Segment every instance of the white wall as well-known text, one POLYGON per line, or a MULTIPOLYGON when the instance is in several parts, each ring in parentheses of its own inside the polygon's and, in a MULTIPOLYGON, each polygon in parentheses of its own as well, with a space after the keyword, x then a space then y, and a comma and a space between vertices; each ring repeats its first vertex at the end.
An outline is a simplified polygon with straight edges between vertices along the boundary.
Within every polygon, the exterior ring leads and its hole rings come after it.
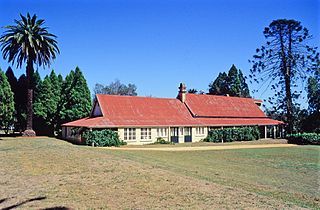
MULTIPOLYGON (((124 128, 118 128, 118 134, 121 140, 123 140, 129 144, 127 145, 137 145, 150 144, 155 142, 159 136, 157 136, 157 128, 151 128, 151 139, 149 140, 141 139, 141 128, 136 128, 136 139, 134 140, 124 140, 124 128)), ((207 127, 203 127, 204 129, 204 134, 196 134, 196 127, 192 127, 192 142, 198 142, 206 137, 208 133, 208 131, 207 127)), ((160 137, 164 139, 167 141, 171 141, 170 131, 170 127, 166 127, 167 129, 167 136, 162 136, 160 137)), ((178 138, 179 143, 184 143, 184 135, 180 135, 180 129, 179 131, 179 140, 178 138)))

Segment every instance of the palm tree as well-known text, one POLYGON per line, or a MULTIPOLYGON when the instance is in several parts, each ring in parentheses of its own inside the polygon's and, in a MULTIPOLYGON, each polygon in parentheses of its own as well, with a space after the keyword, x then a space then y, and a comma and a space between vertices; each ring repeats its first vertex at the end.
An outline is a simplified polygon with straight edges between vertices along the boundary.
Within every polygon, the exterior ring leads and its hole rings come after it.
POLYGON ((22 64, 26 62, 26 71, 28 87, 27 102, 27 122, 26 129, 22 135, 34 137, 35 133, 32 128, 32 124, 33 112, 32 107, 33 89, 31 83, 32 77, 34 70, 33 65, 35 64, 39 66, 50 66, 51 61, 56 58, 56 54, 60 53, 57 45, 56 36, 48 32, 46 27, 43 26, 45 21, 37 18, 36 14, 32 16, 28 13, 26 17, 20 14, 21 20, 15 20, 15 25, 5 26, 6 31, 4 33, 0 38, 0 44, 4 59, 13 64, 16 63, 17 67, 21 68, 22 64))

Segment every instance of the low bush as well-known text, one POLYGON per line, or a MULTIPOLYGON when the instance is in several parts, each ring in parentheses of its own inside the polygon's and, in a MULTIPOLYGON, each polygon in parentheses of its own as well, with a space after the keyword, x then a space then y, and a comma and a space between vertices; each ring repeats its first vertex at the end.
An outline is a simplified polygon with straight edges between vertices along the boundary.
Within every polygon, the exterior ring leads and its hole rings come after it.
POLYGON ((152 143, 155 144, 175 144, 173 142, 167 141, 164 139, 160 137, 158 137, 156 141, 157 142, 152 143))
POLYGON ((125 145, 126 143, 119 139, 118 133, 112 130, 108 129, 103 129, 105 130, 92 130, 94 131, 87 130, 83 132, 82 136, 85 140, 85 144, 90 145, 101 147, 106 147, 115 146, 117 147, 121 145, 125 145))
POLYGON ((210 130, 207 137, 203 141, 210 142, 222 142, 245 141, 257 140, 260 138, 260 134, 259 130, 257 126, 254 126, 250 127, 244 127, 232 128, 218 129, 210 130))
POLYGON ((318 133, 299 133, 297 134, 291 134, 287 135, 288 143, 295 144, 305 145, 309 144, 316 145, 320 145, 320 134, 318 133))

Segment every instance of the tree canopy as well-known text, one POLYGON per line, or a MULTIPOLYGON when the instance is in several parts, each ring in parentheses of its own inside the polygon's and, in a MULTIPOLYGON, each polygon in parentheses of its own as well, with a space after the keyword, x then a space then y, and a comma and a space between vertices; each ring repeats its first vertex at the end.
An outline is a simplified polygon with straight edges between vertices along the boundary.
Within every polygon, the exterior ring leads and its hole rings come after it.
POLYGON ((27 92, 28 90, 27 99, 27 129, 24 135, 36 135, 32 128, 33 114, 32 104, 33 102, 33 87, 32 80, 34 72, 33 65, 36 64, 39 66, 50 66, 51 60, 56 58, 56 54, 60 52, 57 45, 56 36, 48 32, 47 27, 43 26, 45 21, 42 19, 37 19, 36 15, 31 16, 28 12, 26 17, 20 14, 20 20, 15 20, 15 25, 4 26, 6 30, 0 38, 0 44, 4 59, 13 64, 16 63, 17 67, 21 67, 23 63, 26 63, 27 92))
POLYGON ((11 89, 10 83, 9 83, 7 78, 3 71, 0 68, 0 128, 2 127, 6 128, 6 131, 8 131, 9 126, 12 126, 13 124, 14 104, 14 95, 11 89))
POLYGON ((308 100, 309 108, 310 112, 320 112, 320 69, 319 69, 315 72, 314 76, 310 76, 308 80, 307 93, 308 91, 308 100))
POLYGON ((265 28, 263 33, 266 39, 266 44, 256 50, 256 54, 253 56, 253 60, 248 61, 252 63, 251 76, 252 80, 274 91, 274 96, 269 98, 269 103, 277 108, 277 109, 282 110, 286 113, 286 118, 285 120, 288 124, 287 131, 292 134, 293 130, 294 120, 294 100, 298 98, 302 91, 296 88, 298 82, 302 82, 307 79, 308 74, 319 68, 319 54, 316 47, 312 47, 307 44, 307 42, 311 37, 307 28, 303 27, 299 21, 293 20, 279 19, 271 22, 269 26, 265 28))
POLYGON ((66 76, 65 80, 62 85, 62 90, 61 100, 60 105, 61 103, 61 109, 60 113, 61 123, 67 122, 82 118, 88 116, 91 110, 91 100, 90 91, 87 85, 86 80, 78 66, 73 72, 73 70, 66 76))
POLYGON ((120 80, 115 80, 115 81, 110 83, 110 84, 105 86, 101 84, 97 83, 95 86, 94 90, 94 94, 102 94, 119 95, 123 95, 136 96, 137 94, 136 89, 137 91, 137 88, 135 84, 132 84, 130 83, 127 85, 121 83, 120 80))
POLYGON ((238 70, 235 65, 232 65, 232 66, 229 71, 228 74, 224 72, 220 72, 218 76, 213 82, 209 84, 209 94, 216 95, 226 95, 242 97, 250 97, 250 94, 249 89, 244 76, 241 70, 238 70))
POLYGON ((37 97, 35 98, 34 109, 34 114, 39 128, 35 129, 42 133, 40 134, 47 135, 53 135, 58 125, 57 125, 59 117, 59 108, 61 101, 62 87, 63 79, 61 75, 57 76, 53 69, 49 76, 45 76, 44 80, 40 83, 39 90, 37 97))

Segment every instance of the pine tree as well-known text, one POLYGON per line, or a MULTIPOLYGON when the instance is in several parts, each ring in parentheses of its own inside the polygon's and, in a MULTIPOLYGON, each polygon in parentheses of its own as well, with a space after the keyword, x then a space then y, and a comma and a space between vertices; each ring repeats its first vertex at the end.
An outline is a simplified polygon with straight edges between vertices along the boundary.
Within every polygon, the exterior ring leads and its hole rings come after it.
MULTIPOLYGON (((11 89, 12 90, 14 94, 14 98, 16 98, 16 94, 15 94, 17 87, 17 85, 18 81, 14 74, 14 73, 11 67, 8 67, 6 72, 5 74, 7 78, 10 85, 11 89)), ((16 103, 16 100, 15 101, 16 103)))
POLYGON ((223 73, 219 73, 218 77, 216 78, 214 82, 209 85, 209 94, 216 95, 224 95, 229 93, 228 80, 228 76, 224 71, 223 73))
POLYGON ((4 127, 7 134, 9 127, 13 125, 14 103, 14 95, 11 89, 10 84, 6 76, 2 71, 0 68, 0 128, 4 127))
POLYGON ((62 105, 61 109, 60 114, 61 123, 67 122, 82 118, 88 116, 90 112, 91 108, 91 101, 90 92, 85 79, 80 69, 77 66, 74 72, 73 70, 67 75, 63 84, 62 93, 61 103, 62 105))
POLYGON ((5 74, 7 78, 10 85, 11 89, 14 94, 14 105, 15 109, 13 118, 14 124, 15 129, 16 127, 17 117, 17 113, 18 97, 17 91, 18 85, 18 81, 14 74, 14 73, 11 67, 8 67, 6 72, 5 74))
POLYGON ((256 83, 260 83, 260 87, 274 91, 274 95, 269 98, 269 103, 286 114, 286 118, 285 121, 287 125, 287 131, 289 134, 294 132, 294 121, 298 121, 295 106, 299 103, 297 100, 301 94, 303 92, 295 87, 301 82, 306 81, 308 76, 317 69, 319 69, 320 61, 320 55, 317 51, 317 47, 309 46, 308 41, 311 37, 309 30, 302 25, 301 22, 295 20, 279 19, 271 22, 268 27, 265 27, 263 33, 267 43, 256 49, 256 53, 250 62, 252 63, 251 76, 256 83))
POLYGON ((33 89, 33 98, 35 101, 38 96, 39 89, 42 81, 41 80, 40 74, 39 73, 37 69, 36 71, 32 73, 32 77, 31 86, 33 89))
POLYGON ((240 87, 241 97, 251 98, 249 89, 248 84, 247 84, 244 76, 241 70, 239 68, 239 75, 240 83, 240 87))
POLYGON ((318 112, 320 112, 320 69, 317 69, 314 76, 309 77, 308 81, 308 85, 307 89, 308 93, 308 97, 309 109, 311 113, 318 112))
POLYGON ((209 94, 216 95, 227 95, 241 97, 251 97, 249 92, 250 92, 247 84, 243 75, 242 71, 237 69, 235 65, 232 65, 227 75, 225 72, 219 73, 218 77, 215 80, 215 81, 210 84, 209 85, 209 94))
POLYGON ((320 133, 320 69, 317 69, 314 74, 314 75, 309 77, 308 81, 307 92, 309 108, 309 116, 304 120, 303 125, 303 130, 307 132, 316 132, 320 133))
POLYGON ((33 103, 34 115, 34 119, 36 123, 34 123, 34 128, 36 132, 40 135, 50 135, 51 133, 50 129, 49 129, 51 121, 52 112, 54 112, 54 103, 53 105, 54 93, 52 92, 52 88, 50 79, 47 75, 45 77, 39 88, 38 96, 35 100, 34 105, 33 103))
POLYGON ((38 96, 35 101, 34 106, 34 118, 35 120, 34 127, 37 133, 43 135, 50 135, 50 136, 54 135, 54 132, 56 129, 59 116, 59 109, 61 100, 61 96, 62 84, 63 80, 61 75, 57 76, 53 69, 48 77, 47 75, 39 86, 38 96))
POLYGON ((16 97, 16 103, 15 110, 16 108, 16 113, 15 130, 20 132, 24 131, 26 127, 27 111, 27 106, 26 108, 27 100, 27 91, 28 87, 27 83, 27 79, 24 73, 19 78, 17 84, 17 88, 15 93, 16 97))
MULTIPOLYGON (((26 77, 24 74, 20 76, 19 80, 15 77, 14 73, 11 67, 8 67, 7 72, 6 70, 6 75, 10 84, 12 92, 14 93, 14 104, 15 108, 14 115, 14 124, 15 130, 20 131, 24 130, 26 126, 26 117, 27 89, 27 84, 26 77)), ((40 75, 38 71, 32 73, 32 82, 31 84, 33 88, 34 92, 33 91, 34 99, 36 101, 39 90, 39 87, 41 83, 41 79, 40 75)), ((38 123, 37 122, 38 119, 34 119, 34 123, 38 123)))
POLYGON ((233 64, 228 73, 228 77, 227 82, 228 80, 229 94, 231 96, 236 96, 240 97, 241 95, 241 86, 239 77, 238 70, 233 64))

